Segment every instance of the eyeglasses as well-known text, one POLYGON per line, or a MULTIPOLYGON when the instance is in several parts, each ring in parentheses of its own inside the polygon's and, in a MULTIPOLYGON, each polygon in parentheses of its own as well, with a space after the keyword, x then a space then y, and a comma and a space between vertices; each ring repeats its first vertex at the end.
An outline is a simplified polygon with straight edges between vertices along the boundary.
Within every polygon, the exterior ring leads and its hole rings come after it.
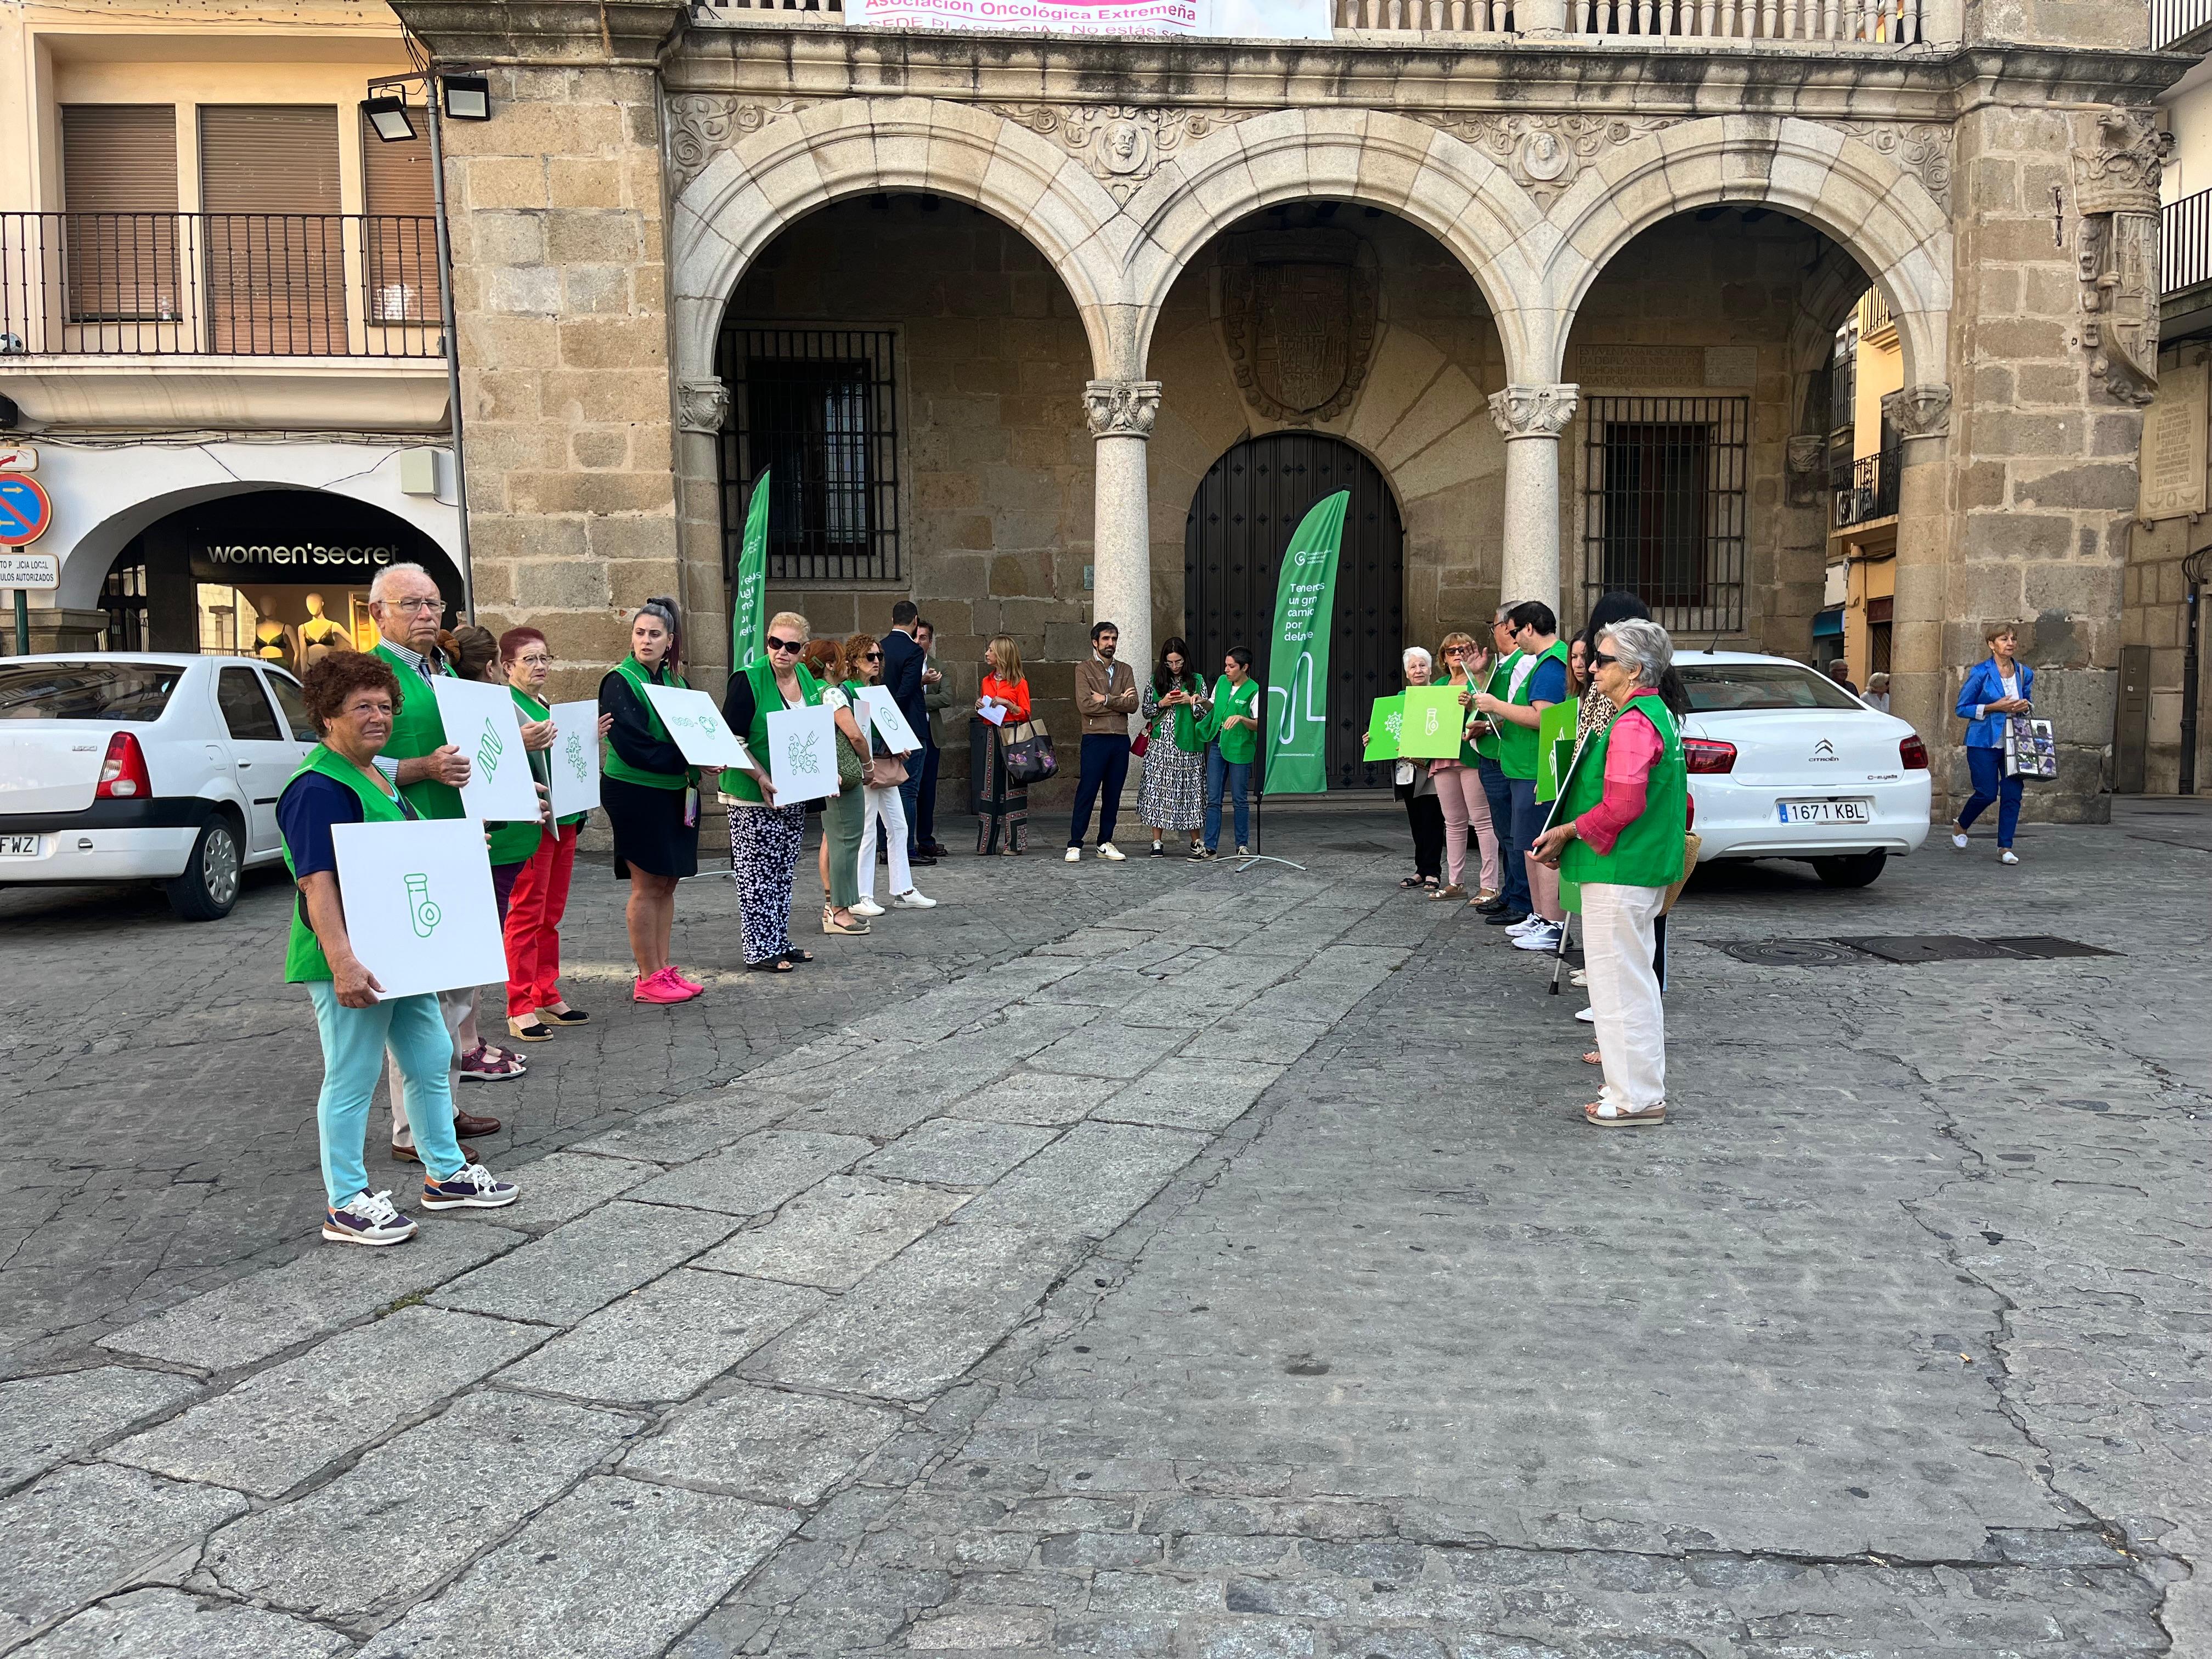
POLYGON ((550 654, 543 653, 527 653, 520 655, 515 659, 519 665, 525 666, 549 666, 551 660, 550 654))
POLYGON ((797 653, 804 649, 804 641, 788 641, 769 635, 764 641, 769 651, 797 653))
POLYGON ((412 614, 421 612, 435 612, 442 610, 444 602, 441 598, 434 597, 424 599, 406 599, 377 601, 387 608, 403 614, 412 614))

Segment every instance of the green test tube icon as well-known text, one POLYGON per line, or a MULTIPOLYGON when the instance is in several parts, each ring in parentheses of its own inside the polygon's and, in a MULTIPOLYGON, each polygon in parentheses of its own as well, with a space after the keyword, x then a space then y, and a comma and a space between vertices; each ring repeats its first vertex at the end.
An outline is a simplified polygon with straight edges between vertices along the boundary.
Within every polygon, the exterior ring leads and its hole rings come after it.
POLYGON ((441 909, 428 896, 427 874, 416 873, 404 877, 411 921, 415 931, 419 937, 426 939, 431 936, 441 919, 441 909))

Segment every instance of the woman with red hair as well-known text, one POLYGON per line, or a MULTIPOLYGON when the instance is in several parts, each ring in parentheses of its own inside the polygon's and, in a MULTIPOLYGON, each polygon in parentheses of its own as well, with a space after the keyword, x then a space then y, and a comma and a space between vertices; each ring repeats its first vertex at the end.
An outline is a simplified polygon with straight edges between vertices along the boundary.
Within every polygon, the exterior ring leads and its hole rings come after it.
MULTIPOLYGON (((586 1024, 589 1016, 568 1006, 558 987, 561 922, 563 918, 580 826, 587 814, 567 816, 548 827, 514 880, 504 919, 505 949, 508 965, 507 1021, 511 1035, 524 1042, 546 1040, 555 1026, 586 1024)), ((523 724, 550 722, 552 713, 543 695, 553 659, 541 631, 523 626, 507 631, 498 641, 499 659, 523 724)), ((550 745, 528 750, 528 759, 538 783, 550 787, 550 745)), ((611 714, 598 717, 595 741, 603 742, 612 722, 611 714)))

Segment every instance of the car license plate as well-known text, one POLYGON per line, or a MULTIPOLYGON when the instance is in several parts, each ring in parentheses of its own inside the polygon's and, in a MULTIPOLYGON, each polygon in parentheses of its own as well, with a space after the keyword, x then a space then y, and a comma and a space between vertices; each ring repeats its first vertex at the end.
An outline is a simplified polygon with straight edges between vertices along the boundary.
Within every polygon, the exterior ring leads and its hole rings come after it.
POLYGON ((40 850, 40 836, 33 835, 0 836, 0 856, 13 857, 37 857, 40 850))
POLYGON ((1869 798, 1801 800, 1778 801, 1778 819, 1782 823, 1853 824, 1871 824, 1873 802, 1869 798))

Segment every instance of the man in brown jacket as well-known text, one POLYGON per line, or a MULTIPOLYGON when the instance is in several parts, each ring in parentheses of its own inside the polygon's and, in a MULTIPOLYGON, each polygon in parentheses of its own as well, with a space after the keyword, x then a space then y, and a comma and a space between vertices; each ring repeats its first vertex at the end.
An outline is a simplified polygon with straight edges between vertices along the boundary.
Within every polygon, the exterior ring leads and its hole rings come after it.
POLYGON ((1066 862, 1079 862, 1095 800, 1103 790, 1097 857, 1116 862, 1125 859, 1111 842, 1131 753, 1127 719, 1139 706, 1138 689, 1130 666, 1115 660, 1119 631, 1112 623, 1101 621, 1091 629, 1092 658, 1077 666, 1075 680, 1076 704, 1082 723, 1080 770, 1066 862))

